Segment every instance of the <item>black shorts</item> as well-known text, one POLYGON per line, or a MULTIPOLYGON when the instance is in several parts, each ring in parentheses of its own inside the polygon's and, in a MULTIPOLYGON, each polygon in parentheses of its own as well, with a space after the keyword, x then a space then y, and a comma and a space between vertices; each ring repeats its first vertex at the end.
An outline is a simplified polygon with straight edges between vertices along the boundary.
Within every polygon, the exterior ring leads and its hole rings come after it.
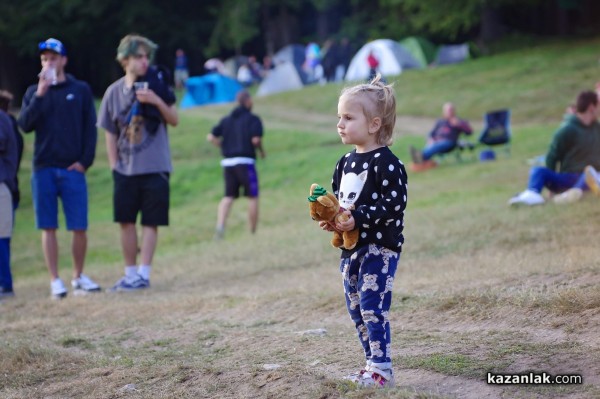
POLYGON ((120 223, 136 223, 137 215, 141 211, 141 224, 145 226, 167 226, 169 223, 169 173, 155 173, 140 175, 129 176, 113 171, 114 190, 113 199, 114 221, 120 223))
POLYGON ((223 171, 225 183, 225 196, 228 197, 238 198, 240 194, 240 187, 244 187, 244 195, 248 197, 258 197, 259 193, 258 178, 254 164, 239 164, 239 165, 223 167, 223 171))

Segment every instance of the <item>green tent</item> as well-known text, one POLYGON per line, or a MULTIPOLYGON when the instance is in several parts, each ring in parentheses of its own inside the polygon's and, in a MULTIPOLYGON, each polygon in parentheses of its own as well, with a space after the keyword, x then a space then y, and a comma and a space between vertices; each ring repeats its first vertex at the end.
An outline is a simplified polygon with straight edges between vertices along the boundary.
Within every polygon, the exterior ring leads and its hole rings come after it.
POLYGON ((405 47, 422 66, 423 68, 426 67, 434 61, 437 51, 436 46, 424 38, 415 36, 411 36, 404 39, 399 43, 405 47))

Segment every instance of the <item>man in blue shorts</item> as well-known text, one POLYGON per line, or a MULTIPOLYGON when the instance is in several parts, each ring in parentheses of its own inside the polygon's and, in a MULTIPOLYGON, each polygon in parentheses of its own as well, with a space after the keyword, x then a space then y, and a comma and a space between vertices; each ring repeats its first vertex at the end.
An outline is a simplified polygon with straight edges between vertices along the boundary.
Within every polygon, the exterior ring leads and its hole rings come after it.
POLYGON ((238 105, 231 113, 220 121, 207 136, 208 141, 220 148, 224 158, 221 162, 223 169, 225 184, 225 195, 219 203, 216 230, 216 238, 220 239, 224 236, 225 224, 234 200, 240 196, 240 188, 244 187, 244 193, 249 199, 248 217, 251 232, 255 233, 258 220, 258 199, 259 193, 258 178, 255 166, 256 150, 258 148, 261 158, 265 158, 265 153, 262 147, 263 125, 259 117, 251 113, 253 103, 250 94, 246 91, 240 91, 236 98, 238 105))
POLYGON ((114 190, 113 197, 114 219, 120 226, 122 251, 125 263, 124 276, 116 282, 110 291, 131 291, 149 288, 151 267, 158 239, 158 226, 167 226, 169 222, 169 178, 172 168, 167 124, 175 126, 179 123, 175 103, 176 99, 163 73, 150 65, 158 45, 147 38, 136 35, 127 35, 121 41, 117 50, 117 59, 126 74, 109 86, 104 95, 99 111, 98 126, 105 130, 108 159, 113 176, 114 190), (139 246, 136 226, 137 214, 141 212, 142 238, 139 246), (140 265, 137 264, 138 247, 140 250, 140 265))
POLYGON ((83 273, 85 256, 87 248, 88 206, 87 186, 85 174, 94 161, 97 139, 96 116, 92 93, 88 84, 65 73, 67 54, 64 45, 58 40, 51 38, 38 44, 42 67, 38 83, 29 87, 24 96, 18 124, 27 133, 35 130, 32 184, 32 193, 37 227, 42 230, 42 246, 46 264, 51 276, 51 293, 54 298, 64 298, 67 294, 67 290, 58 273, 58 244, 56 236, 58 225, 58 198, 61 199, 66 221, 67 229, 73 232, 72 246, 73 272, 72 286, 76 293, 86 293, 100 290, 100 286, 83 273))

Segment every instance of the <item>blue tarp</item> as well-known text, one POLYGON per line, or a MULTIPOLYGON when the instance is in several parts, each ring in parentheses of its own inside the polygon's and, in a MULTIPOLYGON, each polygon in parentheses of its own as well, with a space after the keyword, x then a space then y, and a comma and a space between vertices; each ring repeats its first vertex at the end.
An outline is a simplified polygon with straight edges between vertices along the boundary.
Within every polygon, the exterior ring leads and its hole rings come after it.
POLYGON ((216 73, 200 76, 190 77, 186 82, 186 92, 181 102, 180 107, 185 108, 210 104, 225 103, 234 101, 237 93, 242 90, 242 86, 235 80, 216 73))

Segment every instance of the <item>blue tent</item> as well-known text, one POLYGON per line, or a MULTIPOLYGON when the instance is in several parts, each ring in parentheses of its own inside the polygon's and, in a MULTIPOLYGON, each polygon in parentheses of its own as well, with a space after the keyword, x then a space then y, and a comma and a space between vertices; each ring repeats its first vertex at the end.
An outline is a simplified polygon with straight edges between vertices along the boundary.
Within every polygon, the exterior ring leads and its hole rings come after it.
POLYGON ((225 76, 215 73, 202 76, 190 77, 186 82, 186 92, 180 104, 181 108, 186 108, 210 104, 225 103, 234 101, 237 93, 242 90, 242 86, 235 80, 225 76))

